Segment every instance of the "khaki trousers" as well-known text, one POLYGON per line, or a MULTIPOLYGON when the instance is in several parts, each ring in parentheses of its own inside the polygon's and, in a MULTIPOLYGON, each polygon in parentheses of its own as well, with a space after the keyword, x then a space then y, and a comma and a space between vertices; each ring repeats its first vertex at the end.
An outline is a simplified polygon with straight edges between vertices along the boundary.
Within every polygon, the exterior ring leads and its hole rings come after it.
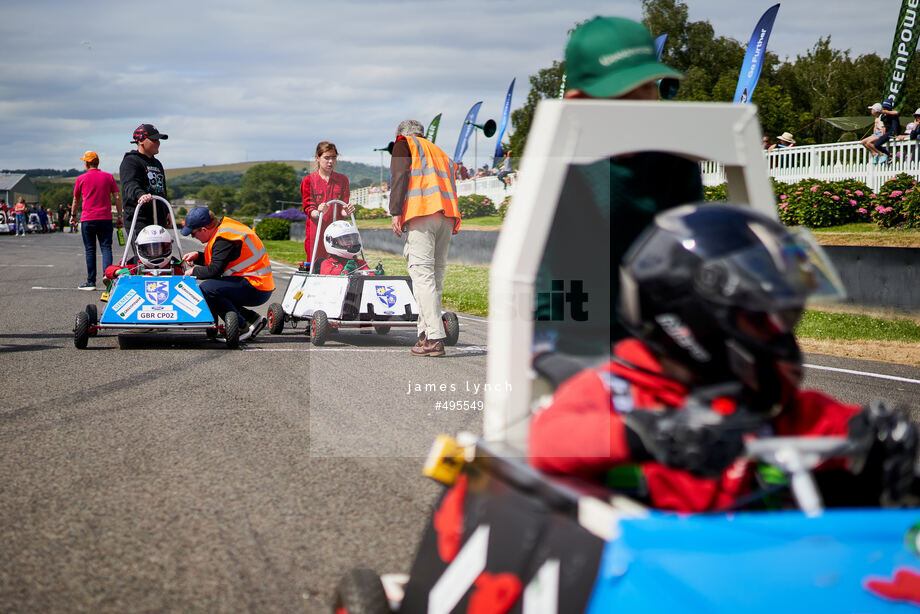
POLYGON ((420 336, 423 332, 428 340, 443 340, 446 335, 442 319, 442 290, 447 258, 453 227, 453 220, 438 213, 411 219, 405 226, 405 241, 403 253, 407 263, 409 275, 413 284, 413 292, 419 311, 417 331, 420 336))

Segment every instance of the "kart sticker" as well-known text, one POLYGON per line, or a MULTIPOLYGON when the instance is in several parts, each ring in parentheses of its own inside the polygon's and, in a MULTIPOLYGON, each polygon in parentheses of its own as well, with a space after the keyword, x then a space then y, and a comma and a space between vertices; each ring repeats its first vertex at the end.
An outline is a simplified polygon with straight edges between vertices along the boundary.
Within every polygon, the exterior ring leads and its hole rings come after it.
POLYGON ((127 292, 124 297, 115 304, 112 308, 121 315, 121 310, 128 302, 132 300, 139 295, 132 289, 127 292))
POLYGON ((116 313, 123 319, 126 319, 132 315, 140 306, 144 304, 144 300, 135 292, 132 289, 118 304, 125 303, 123 307, 119 309, 116 309, 116 313))
POLYGON ((169 285, 168 281, 162 280, 146 280, 144 284, 145 295, 148 301, 154 305, 163 305, 167 300, 169 296, 169 285))
POLYGON ((176 296, 173 300, 173 304, 192 316, 195 317, 201 312, 200 308, 186 300, 185 295, 181 294, 176 296))
MULTIPOLYGON (((378 298, 387 308, 391 310, 396 303, 396 298, 394 286, 386 286, 376 285, 376 293, 378 298)), ((393 313, 391 311, 387 311, 383 313, 393 313)))
POLYGON ((203 297, 193 290, 184 282, 178 282, 175 287, 176 290, 189 304, 196 305, 202 301, 203 297))
POLYGON ((172 305, 160 306, 155 306, 147 305, 137 313, 137 317, 139 321, 178 321, 178 313, 173 309, 172 305))

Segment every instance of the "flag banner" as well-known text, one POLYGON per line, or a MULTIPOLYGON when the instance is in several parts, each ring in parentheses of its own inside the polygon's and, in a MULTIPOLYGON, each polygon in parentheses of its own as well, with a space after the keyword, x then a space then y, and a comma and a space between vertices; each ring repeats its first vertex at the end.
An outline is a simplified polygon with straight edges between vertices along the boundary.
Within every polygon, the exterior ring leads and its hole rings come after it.
POLYGON ((435 144, 439 124, 442 114, 440 113, 433 118, 427 129, 425 139, 435 144))
POLYGON ((473 124, 475 123, 482 101, 474 104, 469 111, 462 127, 457 144, 453 160, 457 164, 461 163, 464 154, 467 148, 469 138, 474 128, 473 124))
POLYGON ((497 134, 496 145, 493 162, 493 167, 497 166, 504 154, 501 143, 503 135, 506 129, 510 115, 512 95, 516 78, 511 82, 507 92, 497 134))
POLYGON ((764 13, 756 25, 749 41, 739 77, 733 103, 750 103, 753 93, 761 72, 769 38, 780 4, 775 4, 764 13))
POLYGON ((658 36, 654 41, 655 48, 656 54, 657 59, 660 60, 667 37, 667 32, 658 36))
POLYGON ((883 99, 891 101, 894 109, 900 110, 903 104, 903 87, 909 66, 917 45, 918 29, 918 0, 902 0, 901 7, 891 49, 883 99))

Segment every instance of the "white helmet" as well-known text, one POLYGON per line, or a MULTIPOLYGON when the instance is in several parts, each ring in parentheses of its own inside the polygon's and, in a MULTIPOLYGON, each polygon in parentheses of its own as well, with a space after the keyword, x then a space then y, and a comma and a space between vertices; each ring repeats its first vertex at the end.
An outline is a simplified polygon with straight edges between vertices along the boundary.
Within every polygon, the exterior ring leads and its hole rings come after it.
POLYGON ((347 259, 351 259, 361 252, 361 248, 360 237, 355 226, 346 221, 339 220, 332 223, 327 227, 324 233, 324 243, 326 250, 329 254, 341 257, 347 259))
POLYGON ((167 230, 159 225, 149 225, 142 229, 138 235, 135 243, 138 259, 146 266, 150 268, 167 268, 172 252, 172 240, 167 230))

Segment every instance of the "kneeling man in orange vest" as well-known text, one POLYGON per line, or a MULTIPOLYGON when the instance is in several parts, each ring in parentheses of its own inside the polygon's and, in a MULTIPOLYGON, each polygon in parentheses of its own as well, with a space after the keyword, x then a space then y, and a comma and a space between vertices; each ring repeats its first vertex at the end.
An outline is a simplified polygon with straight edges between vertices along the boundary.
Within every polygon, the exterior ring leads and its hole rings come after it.
POLYGON ((266 326, 267 319, 247 307, 262 305, 269 301, 275 288, 271 267, 266 249, 259 238, 251 228, 228 217, 217 218, 205 207, 196 207, 187 215, 181 235, 192 237, 205 244, 205 251, 187 253, 182 259, 192 267, 185 273, 199 279, 199 286, 208 305, 214 316, 225 319, 228 312, 234 311, 238 315, 240 327, 239 341, 251 339, 266 326))

